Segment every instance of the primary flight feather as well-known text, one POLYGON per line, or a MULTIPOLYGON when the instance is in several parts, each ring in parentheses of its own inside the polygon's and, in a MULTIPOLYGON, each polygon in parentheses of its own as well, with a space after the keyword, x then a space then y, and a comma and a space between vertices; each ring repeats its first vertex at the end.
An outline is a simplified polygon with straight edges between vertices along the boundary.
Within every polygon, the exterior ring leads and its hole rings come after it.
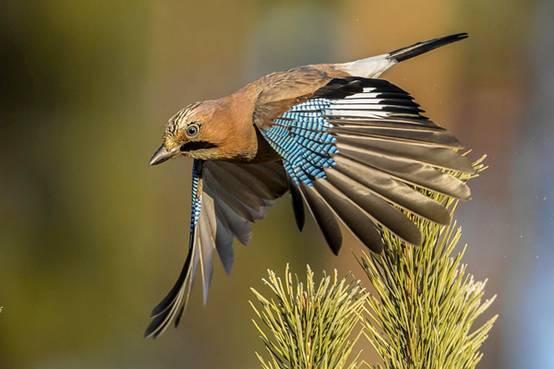
POLYGON ((470 197, 470 188, 449 172, 474 172, 471 163, 462 153, 463 147, 453 135, 423 115, 423 110, 406 91, 378 77, 395 64, 447 44, 466 38, 468 34, 462 33, 417 43, 388 53, 348 63, 309 65, 267 75, 245 86, 229 96, 192 104, 182 109, 169 120, 161 146, 151 158, 150 164, 155 165, 179 156, 193 158, 192 183, 192 206, 188 253, 178 280, 163 300, 154 309, 145 336, 158 337, 173 321, 176 326, 186 306, 195 276, 201 279, 205 301, 212 274, 213 257, 217 252, 226 271, 230 271, 233 261, 232 245, 235 238, 245 245, 249 241, 252 224, 263 217, 275 200, 290 190, 295 218, 300 230, 304 223, 304 203, 313 216, 330 248, 336 255, 340 250, 342 238, 339 222, 343 223, 361 242, 374 252, 382 251, 381 229, 386 228, 409 244, 421 244, 421 233, 405 214, 409 213, 446 225, 450 220, 448 210, 424 194, 422 189, 461 199, 470 197))

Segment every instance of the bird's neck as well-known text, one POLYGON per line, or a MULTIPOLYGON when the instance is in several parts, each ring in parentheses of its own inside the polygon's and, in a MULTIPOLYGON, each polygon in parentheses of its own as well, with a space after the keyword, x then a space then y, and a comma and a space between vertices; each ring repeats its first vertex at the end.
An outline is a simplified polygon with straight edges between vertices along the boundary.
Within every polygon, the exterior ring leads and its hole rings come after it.
POLYGON ((217 109, 212 117, 216 127, 212 134, 218 138, 220 142, 217 157, 218 160, 246 161, 251 161, 257 156, 258 150, 258 136, 252 120, 254 107, 257 95, 253 89, 241 89, 235 93, 217 100, 217 109))

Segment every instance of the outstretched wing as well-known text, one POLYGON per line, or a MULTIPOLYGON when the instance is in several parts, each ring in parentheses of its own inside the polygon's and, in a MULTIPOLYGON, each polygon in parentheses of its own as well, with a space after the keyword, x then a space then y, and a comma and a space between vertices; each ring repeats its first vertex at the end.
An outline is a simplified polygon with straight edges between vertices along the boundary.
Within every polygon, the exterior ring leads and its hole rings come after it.
POLYGON ((375 251, 383 249, 379 227, 384 227, 409 243, 418 244, 422 241, 420 231, 399 208, 441 224, 449 223, 449 212, 439 204, 418 190, 424 189, 463 199, 470 197, 470 191, 467 185, 447 172, 474 172, 471 163, 461 152, 462 146, 450 133, 423 116, 420 107, 407 92, 384 80, 355 77, 334 79, 313 93, 310 98, 293 106, 270 123, 263 121, 261 134, 283 159, 283 165, 311 211, 332 250, 337 254, 343 241, 336 220, 340 219, 366 246, 375 251))
POLYGON ((262 218, 274 201, 288 190, 287 178, 280 161, 257 164, 246 164, 212 161, 206 162, 195 160, 192 173, 192 199, 189 244, 189 250, 180 274, 175 284, 168 294, 152 311, 152 320, 145 332, 146 337, 156 337, 163 333, 173 320, 177 327, 188 300, 195 275, 199 274, 202 281, 204 303, 206 302, 213 269, 213 254, 217 251, 226 271, 230 272, 233 261, 232 243, 236 237, 243 245, 248 243, 253 222, 262 218))

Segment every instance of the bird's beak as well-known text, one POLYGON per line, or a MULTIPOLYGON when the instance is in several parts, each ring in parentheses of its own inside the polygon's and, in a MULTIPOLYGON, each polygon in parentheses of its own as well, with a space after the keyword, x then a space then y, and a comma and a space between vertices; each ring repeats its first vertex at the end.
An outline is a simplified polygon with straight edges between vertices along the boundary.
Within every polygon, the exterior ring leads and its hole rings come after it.
POLYGON ((156 150, 156 151, 151 158, 148 165, 152 166, 160 164, 172 158, 176 154, 176 150, 168 151, 163 144, 156 150))

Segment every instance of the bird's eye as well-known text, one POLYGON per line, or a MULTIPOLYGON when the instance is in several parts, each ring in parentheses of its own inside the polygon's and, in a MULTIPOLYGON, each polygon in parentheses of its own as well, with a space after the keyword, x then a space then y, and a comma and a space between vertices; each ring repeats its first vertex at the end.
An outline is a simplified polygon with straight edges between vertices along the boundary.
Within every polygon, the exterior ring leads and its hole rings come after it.
POLYGON ((190 138, 195 137, 199 132, 199 125, 196 123, 190 123, 186 128, 186 135, 190 138))

